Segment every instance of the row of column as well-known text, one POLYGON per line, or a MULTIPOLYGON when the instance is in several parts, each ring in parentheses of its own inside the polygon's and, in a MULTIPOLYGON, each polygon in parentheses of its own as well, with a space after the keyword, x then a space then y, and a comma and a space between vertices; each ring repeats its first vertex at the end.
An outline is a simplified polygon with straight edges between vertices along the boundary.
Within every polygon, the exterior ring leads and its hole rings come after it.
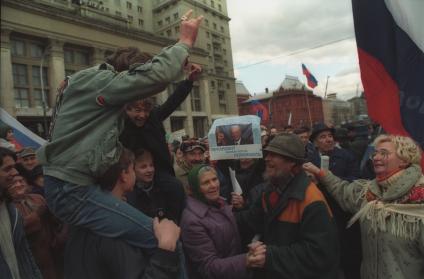
MULTIPOLYGON (((16 116, 16 111, 14 99, 14 89, 12 65, 12 61, 10 37, 12 30, 3 28, 1 30, 1 52, 0 75, 0 101, 1 107, 8 111, 11 115, 16 116)), ((56 90, 61 82, 64 78, 65 72, 64 49, 64 41, 53 38, 49 38, 46 53, 43 59, 45 59, 44 64, 48 66, 48 78, 49 86, 51 89, 47 98, 52 107, 55 103, 56 95, 56 90)), ((106 50, 94 48, 91 59, 91 63, 95 65, 103 62, 106 50)))

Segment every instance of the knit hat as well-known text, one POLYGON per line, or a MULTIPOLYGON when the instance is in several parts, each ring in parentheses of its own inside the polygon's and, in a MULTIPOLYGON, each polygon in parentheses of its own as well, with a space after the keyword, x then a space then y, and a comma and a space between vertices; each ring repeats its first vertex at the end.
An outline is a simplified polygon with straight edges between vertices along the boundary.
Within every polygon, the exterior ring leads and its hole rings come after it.
POLYGON ((282 133, 284 134, 279 134, 274 137, 267 146, 264 150, 270 152, 278 154, 292 159, 298 162, 304 162, 305 158, 305 148, 302 142, 298 136, 294 134, 282 133))
POLYGON ((203 201, 201 202, 207 203, 207 201, 203 194, 200 190, 200 180, 199 175, 202 169, 206 168, 210 168, 211 170, 215 170, 210 166, 206 164, 199 164, 197 165, 196 165, 189 171, 188 176, 189 187, 191 191, 191 195, 198 200, 203 201))

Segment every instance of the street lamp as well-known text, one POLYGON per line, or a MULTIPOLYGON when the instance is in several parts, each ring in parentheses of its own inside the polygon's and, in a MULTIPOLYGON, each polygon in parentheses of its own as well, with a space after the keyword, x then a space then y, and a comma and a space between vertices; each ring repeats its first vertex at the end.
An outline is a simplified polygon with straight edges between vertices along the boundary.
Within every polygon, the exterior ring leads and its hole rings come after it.
POLYGON ((42 99, 43 117, 43 122, 44 136, 46 140, 48 135, 47 120, 47 105, 46 98, 44 90, 43 71, 43 66, 44 58, 46 54, 46 52, 48 51, 44 50, 43 51, 40 64, 40 79, 42 99))

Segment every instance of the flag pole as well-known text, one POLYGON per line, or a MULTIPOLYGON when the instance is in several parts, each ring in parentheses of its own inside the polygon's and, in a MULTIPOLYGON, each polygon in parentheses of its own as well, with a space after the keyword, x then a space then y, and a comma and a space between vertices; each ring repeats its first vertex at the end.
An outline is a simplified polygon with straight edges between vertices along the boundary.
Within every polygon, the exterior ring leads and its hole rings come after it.
MULTIPOLYGON (((307 94, 308 94, 306 88, 305 90, 305 86, 304 89, 305 95, 307 107, 309 118, 310 125, 311 129, 313 125, 312 124, 312 120, 310 108, 309 103, 309 98, 307 94)), ((312 93, 313 95, 313 92, 312 93)))
POLYGON ((326 98, 328 85, 329 76, 327 76, 326 85, 325 89, 324 100, 326 98))

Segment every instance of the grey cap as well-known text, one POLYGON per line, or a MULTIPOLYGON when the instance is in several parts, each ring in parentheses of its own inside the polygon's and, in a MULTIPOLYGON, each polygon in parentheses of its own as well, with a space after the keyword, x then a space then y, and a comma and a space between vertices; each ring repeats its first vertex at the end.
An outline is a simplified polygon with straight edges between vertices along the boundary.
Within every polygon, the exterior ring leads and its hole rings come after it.
POLYGON ((36 155, 36 153, 34 149, 30 147, 26 147, 24 148, 18 153, 18 157, 23 158, 29 156, 36 155))
POLYGON ((299 136, 294 134, 283 133, 275 136, 264 150, 270 152, 278 154, 292 159, 298 162, 305 162, 305 147, 301 140, 299 136))

